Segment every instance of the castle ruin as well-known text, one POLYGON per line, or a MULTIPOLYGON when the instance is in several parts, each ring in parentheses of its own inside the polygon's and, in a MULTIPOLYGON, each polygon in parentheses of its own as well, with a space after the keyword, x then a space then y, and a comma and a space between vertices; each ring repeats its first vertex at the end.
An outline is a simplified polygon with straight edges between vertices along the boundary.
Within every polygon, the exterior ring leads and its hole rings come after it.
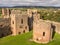
POLYGON ((33 40, 38 43, 46 43, 52 40, 52 34, 51 23, 49 22, 44 21, 40 19, 40 14, 39 16, 38 12, 34 12, 33 15, 33 20, 34 18, 33 23, 33 40))
POLYGON ((11 10, 11 13, 8 8, 2 8, 2 14, 3 18, 1 19, 0 20, 1 20, 0 23, 0 30, 3 30, 1 31, 3 32, 0 31, 0 37, 2 37, 6 35, 11 35, 9 34, 14 35, 22 34, 28 32, 33 29, 33 41, 34 41, 38 43, 47 43, 52 40, 53 36, 54 36, 54 32, 56 32, 60 34, 60 23, 47 20, 44 20, 40 19, 40 15, 36 9, 27 9, 27 11, 16 10, 12 9, 14 10, 11 10), (3 20, 2 21, 2 19, 3 19, 3 20), (7 21, 7 19, 8 19, 8 20, 7 21), (3 25, 5 26, 2 26, 3 25), (4 28, 5 27, 7 28, 4 28), (9 32, 9 33, 8 34, 8 32, 9 32))

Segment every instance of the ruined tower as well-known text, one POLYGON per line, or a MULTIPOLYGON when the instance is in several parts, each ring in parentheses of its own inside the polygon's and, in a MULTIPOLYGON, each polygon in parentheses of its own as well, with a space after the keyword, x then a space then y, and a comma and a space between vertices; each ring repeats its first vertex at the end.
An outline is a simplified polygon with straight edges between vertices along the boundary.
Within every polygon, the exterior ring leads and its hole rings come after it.
POLYGON ((37 19, 37 18, 40 18, 38 13, 37 13, 37 9, 28 9, 27 12, 29 18, 28 20, 30 20, 28 21, 29 22, 29 28, 30 30, 33 29, 33 20, 37 19), (35 16, 38 15, 38 16, 35 16), (36 18, 36 17, 38 17, 36 18), (35 18, 35 19, 34 18, 35 18))
POLYGON ((11 15, 11 26, 12 34, 15 35, 16 35, 24 33, 29 32, 28 19, 27 13, 23 12, 22 12, 19 10, 12 10, 11 15))
POLYGON ((28 18, 29 30, 32 30, 33 26, 33 20, 32 11, 33 10, 29 9, 27 10, 28 18))
POLYGON ((3 18, 9 18, 10 16, 10 12, 9 8, 2 8, 2 14, 3 18))
POLYGON ((51 24, 52 23, 48 22, 42 20, 40 20, 36 22, 33 22, 33 40, 38 43, 47 43, 52 40, 52 33, 51 24))
POLYGON ((52 32, 51 23, 47 21, 45 21, 41 19, 40 18, 40 14, 39 16, 38 12, 33 12, 33 40, 38 43, 49 43, 47 42, 51 41, 52 37, 52 32))
POLYGON ((33 21, 38 21, 40 19, 40 15, 37 10, 33 10, 32 14, 33 16, 33 21))
POLYGON ((7 19, 8 18, 3 19, 5 18, 0 18, 0 38, 6 36, 11 35, 10 24, 10 19, 9 18, 7 19))

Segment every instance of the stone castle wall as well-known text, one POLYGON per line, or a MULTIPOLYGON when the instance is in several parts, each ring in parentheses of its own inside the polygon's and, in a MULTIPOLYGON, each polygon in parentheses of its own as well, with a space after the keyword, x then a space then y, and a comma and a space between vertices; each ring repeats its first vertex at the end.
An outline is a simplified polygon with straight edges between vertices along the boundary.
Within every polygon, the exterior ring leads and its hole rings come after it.
POLYGON ((54 26, 54 31, 60 34, 60 22, 56 22, 48 20, 43 20, 51 23, 52 23, 52 26, 54 26))
POLYGON ((60 23, 58 22, 52 22, 52 23, 55 27, 55 32, 59 33, 60 35, 60 23))
POLYGON ((10 19, 8 19, 0 18, 0 37, 3 37, 11 34, 10 23, 10 19))

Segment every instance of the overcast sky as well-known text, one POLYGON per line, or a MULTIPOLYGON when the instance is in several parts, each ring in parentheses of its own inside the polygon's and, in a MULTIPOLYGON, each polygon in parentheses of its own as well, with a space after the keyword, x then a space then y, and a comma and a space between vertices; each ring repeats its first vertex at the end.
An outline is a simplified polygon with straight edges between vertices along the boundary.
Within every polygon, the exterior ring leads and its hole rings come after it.
POLYGON ((60 0, 0 0, 0 6, 22 6, 20 5, 25 6, 30 6, 28 5, 32 6, 34 5, 37 6, 59 6, 60 8, 60 0))

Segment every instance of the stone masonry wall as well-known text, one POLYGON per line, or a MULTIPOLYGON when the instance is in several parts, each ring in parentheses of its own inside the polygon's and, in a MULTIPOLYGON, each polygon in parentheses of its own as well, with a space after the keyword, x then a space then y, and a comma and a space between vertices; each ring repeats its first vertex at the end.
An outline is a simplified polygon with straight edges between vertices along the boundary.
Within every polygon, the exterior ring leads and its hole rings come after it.
POLYGON ((23 14, 20 10, 12 10, 11 19, 11 24, 13 35, 16 35, 24 33, 29 32, 28 19, 27 13, 24 12, 23 14))
POLYGON ((38 43, 49 43, 47 42, 51 41, 52 37, 52 32, 51 27, 51 23, 42 21, 39 20, 39 21, 33 23, 33 40, 38 43))
POLYGON ((10 21, 9 17, 7 20, 6 18, 4 19, 5 18, 0 18, 0 37, 3 37, 11 34, 10 22, 10 21))

